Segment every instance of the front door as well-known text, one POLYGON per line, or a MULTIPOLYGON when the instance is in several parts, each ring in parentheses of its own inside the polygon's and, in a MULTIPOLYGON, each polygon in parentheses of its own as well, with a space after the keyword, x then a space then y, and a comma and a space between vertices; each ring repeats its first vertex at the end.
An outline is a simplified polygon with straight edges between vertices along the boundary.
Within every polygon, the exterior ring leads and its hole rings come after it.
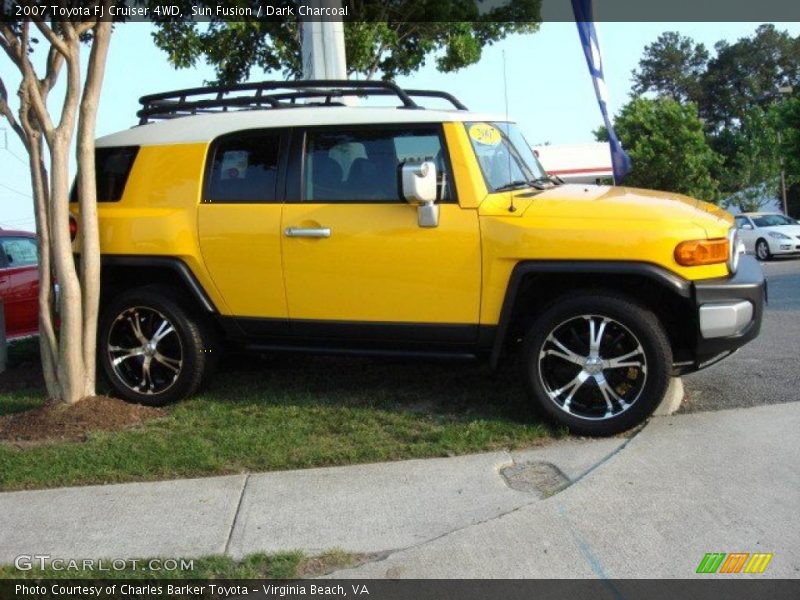
POLYGON ((471 342, 477 338, 481 275, 480 242, 477 211, 459 207, 439 124, 434 125, 315 128, 299 134, 296 153, 303 155, 294 171, 297 185, 290 185, 282 219, 284 274, 291 329, 297 334, 367 341, 380 338, 420 342, 471 342), (416 208, 401 200, 397 171, 404 160, 434 159, 439 174, 440 218, 438 227, 419 228, 416 208))

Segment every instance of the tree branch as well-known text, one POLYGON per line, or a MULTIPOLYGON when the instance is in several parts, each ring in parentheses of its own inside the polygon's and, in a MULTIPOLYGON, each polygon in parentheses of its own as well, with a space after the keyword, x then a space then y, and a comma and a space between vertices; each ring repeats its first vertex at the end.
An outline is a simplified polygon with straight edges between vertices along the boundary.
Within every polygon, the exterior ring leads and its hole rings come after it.
POLYGON ((20 55, 22 54, 19 50, 19 40, 10 27, 5 23, 0 23, 0 45, 15 65, 20 66, 20 55))
POLYGON ((29 151, 29 141, 22 127, 17 121, 8 103, 8 94, 4 82, 0 76, 0 112, 9 122, 12 128, 18 135, 28 151, 29 151))
MULTIPOLYGON (((67 46, 61 38, 54 32, 52 28, 47 25, 41 17, 33 17, 33 20, 39 30, 47 39, 53 47, 66 57, 67 57, 69 51, 67 46)), ((63 25, 67 25, 66 21, 63 25)))
MULTIPOLYGON (((21 57, 20 66, 23 76, 23 81, 20 87, 27 86, 29 91, 29 98, 33 109, 44 133, 49 140, 52 135, 54 127, 46 106, 45 101, 38 84, 38 79, 28 58, 26 55, 21 57)), ((29 31, 29 21, 23 23, 22 39, 21 43, 23 48, 27 48, 29 31)))
POLYGON ((55 48, 51 47, 48 53, 46 72, 45 77, 39 82, 43 93, 45 97, 55 84, 64 61, 64 56, 59 52, 55 48))

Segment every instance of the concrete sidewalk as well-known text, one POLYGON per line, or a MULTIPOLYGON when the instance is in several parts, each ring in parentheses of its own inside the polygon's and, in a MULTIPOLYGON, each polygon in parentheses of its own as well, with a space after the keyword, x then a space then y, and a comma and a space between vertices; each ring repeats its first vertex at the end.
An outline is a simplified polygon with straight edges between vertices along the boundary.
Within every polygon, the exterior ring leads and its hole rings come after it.
MULTIPOLYGON (((226 553, 237 558, 253 552, 298 549, 315 554, 336 547, 355 552, 380 552, 414 545, 487 520, 539 500, 538 494, 515 491, 508 486, 498 470, 514 464, 515 457, 505 451, 479 455, 197 479, 0 493, 0 563, 10 563, 20 554, 46 554, 61 558, 193 557, 226 553)), ((531 460, 555 463, 569 478, 576 478, 624 444, 625 437, 602 440, 567 440, 515 455, 518 462, 531 460)))
POLYGON ((499 452, 461 457, 177 481, 74 488, 0 494, 0 563, 12 562, 19 554, 46 554, 61 558, 191 557, 223 553, 238 557, 254 552, 298 549, 314 553, 336 547, 353 552, 385 552, 386 558, 337 575, 347 577, 690 577, 705 552, 773 552, 768 576, 800 577, 800 473, 796 466, 800 458, 800 403, 655 418, 632 439, 568 440, 518 453, 499 452), (505 476, 532 465, 574 484, 547 499, 519 485, 510 486, 505 476))
POLYGON ((336 577, 447 578, 565 578, 569 577, 632 578, 691 578, 706 552, 774 553, 763 577, 800 578, 800 443, 800 403, 677 416, 655 419, 623 449, 579 482, 553 497, 492 520, 390 555, 384 560, 336 573, 336 577))

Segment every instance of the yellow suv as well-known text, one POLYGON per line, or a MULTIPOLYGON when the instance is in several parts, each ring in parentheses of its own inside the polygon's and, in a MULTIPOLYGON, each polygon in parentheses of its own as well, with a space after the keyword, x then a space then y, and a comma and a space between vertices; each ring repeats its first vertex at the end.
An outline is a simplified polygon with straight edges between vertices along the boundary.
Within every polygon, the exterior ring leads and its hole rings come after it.
POLYGON ((97 140, 98 191, 102 257, 102 308, 98 357, 116 393, 128 400, 157 406, 193 394, 207 375, 223 341, 251 349, 435 357, 484 357, 495 367, 504 354, 517 353, 534 407, 578 434, 611 434, 641 423, 663 399, 670 377, 701 368, 730 353, 758 335, 766 286, 758 264, 740 252, 732 217, 715 206, 685 196, 619 187, 564 184, 544 171, 515 124, 497 116, 471 112, 448 93, 402 89, 389 82, 272 82, 183 90, 142 97, 141 125, 97 140), (439 109, 421 108, 419 98, 448 107, 439 109))

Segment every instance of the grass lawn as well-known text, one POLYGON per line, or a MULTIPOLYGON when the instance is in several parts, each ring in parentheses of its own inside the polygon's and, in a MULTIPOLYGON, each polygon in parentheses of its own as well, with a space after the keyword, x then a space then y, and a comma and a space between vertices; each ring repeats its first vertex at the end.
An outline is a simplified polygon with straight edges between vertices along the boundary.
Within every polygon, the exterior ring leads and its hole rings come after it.
MULTIPOLYGON (((531 445, 559 434, 533 417, 515 367, 509 366, 494 375, 487 366, 476 363, 435 363, 283 355, 264 358, 238 358, 225 361, 203 394, 172 406, 166 417, 153 420, 135 428, 111 433, 95 432, 82 442, 54 442, 30 445, 0 442, 0 490, 7 490, 215 475, 252 471, 267 471, 460 454, 531 445)), ((28 386, 0 393, 0 416, 42 405, 45 391, 28 386)), ((15 369, 39 356, 35 341, 10 345, 8 378, 13 382, 15 369)))
MULTIPOLYGON (((335 570, 354 566, 363 562, 366 557, 334 550, 318 556, 308 557, 300 552, 287 552, 272 554, 252 554, 238 561, 225 556, 213 556, 191 559, 192 567, 186 570, 148 570, 151 559, 137 559, 135 569, 132 561, 128 561, 128 567, 120 570, 110 569, 111 560, 104 561, 104 570, 69 570, 59 567, 58 571, 48 567, 41 569, 37 566, 27 571, 18 570, 14 565, 0 566, 0 579, 210 579, 283 579, 306 578, 320 576, 335 570)), ((159 560, 159 565, 165 564, 163 560, 159 560)), ((178 559, 176 564, 180 565, 182 561, 178 559)))

